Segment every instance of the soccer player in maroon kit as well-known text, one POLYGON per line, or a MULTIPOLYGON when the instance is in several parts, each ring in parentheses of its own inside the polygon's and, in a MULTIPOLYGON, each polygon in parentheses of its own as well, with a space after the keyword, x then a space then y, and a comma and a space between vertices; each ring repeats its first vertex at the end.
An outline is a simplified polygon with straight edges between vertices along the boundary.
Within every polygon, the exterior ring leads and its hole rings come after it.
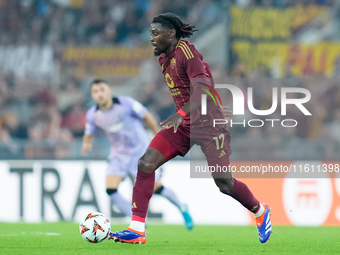
MULTIPOLYGON (((226 125, 213 126, 213 119, 224 119, 220 105, 216 105, 214 100, 208 97, 207 103, 208 115, 200 115, 201 96, 214 87, 212 76, 208 64, 203 61, 203 57, 190 42, 181 39, 191 36, 195 30, 193 25, 183 23, 179 17, 171 13, 166 13, 154 17, 150 28, 151 36, 150 40, 156 56, 160 56, 159 60, 165 80, 172 94, 178 112, 161 122, 162 128, 151 142, 145 153, 138 162, 138 172, 133 191, 132 206, 132 220, 128 229, 122 231, 110 233, 110 237, 119 242, 146 243, 145 222, 149 201, 153 193, 155 175, 154 171, 163 164, 178 155, 184 156, 194 144, 199 145, 207 160, 208 166, 229 166, 229 157, 231 153, 230 144, 230 135, 226 125)), ((255 215, 259 238, 262 243, 267 241, 271 233, 270 208, 265 204, 261 204, 254 196, 246 185, 242 182, 233 178, 231 172, 210 173, 221 192, 234 198, 255 215)))

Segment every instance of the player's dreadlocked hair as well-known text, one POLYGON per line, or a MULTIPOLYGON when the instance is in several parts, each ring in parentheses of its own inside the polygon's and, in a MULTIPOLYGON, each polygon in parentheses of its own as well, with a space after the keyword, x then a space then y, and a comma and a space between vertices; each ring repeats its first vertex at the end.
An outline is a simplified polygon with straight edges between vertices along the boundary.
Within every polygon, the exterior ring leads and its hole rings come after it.
POLYGON ((196 30, 194 25, 184 23, 178 16, 172 13, 163 13, 165 14, 160 14, 153 18, 152 24, 153 23, 159 23, 163 25, 164 25, 170 29, 175 29, 176 33, 176 36, 178 39, 182 38, 191 37, 196 30))

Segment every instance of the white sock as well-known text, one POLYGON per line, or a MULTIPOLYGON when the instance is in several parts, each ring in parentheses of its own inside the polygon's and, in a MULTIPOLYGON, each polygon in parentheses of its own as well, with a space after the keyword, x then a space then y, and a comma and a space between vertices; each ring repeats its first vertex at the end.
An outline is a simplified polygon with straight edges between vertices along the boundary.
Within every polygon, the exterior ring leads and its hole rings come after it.
POLYGON ((131 221, 129 228, 130 228, 139 232, 144 232, 145 230, 145 223, 143 222, 135 221, 131 221))
POLYGON ((254 213, 255 217, 256 218, 260 217, 264 211, 265 210, 264 206, 260 203, 260 208, 257 213, 254 213))

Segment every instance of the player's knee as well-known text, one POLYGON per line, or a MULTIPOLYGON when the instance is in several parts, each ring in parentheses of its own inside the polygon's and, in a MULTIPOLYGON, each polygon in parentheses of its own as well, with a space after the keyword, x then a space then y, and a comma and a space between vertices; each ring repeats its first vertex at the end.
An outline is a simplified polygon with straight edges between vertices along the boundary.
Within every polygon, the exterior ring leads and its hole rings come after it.
POLYGON ((160 195, 164 188, 163 184, 161 187, 160 185, 160 187, 156 189, 154 193, 160 195))
POLYGON ((106 192, 109 196, 115 193, 116 191, 117 193, 117 189, 106 189, 106 192))
POLYGON ((230 195, 231 195, 233 189, 234 183, 231 181, 222 181, 224 182, 219 182, 215 184, 218 186, 218 187, 221 193, 222 192, 223 194, 230 195))
POLYGON ((152 173, 156 170, 157 166, 153 163, 149 162, 151 161, 145 160, 143 157, 139 159, 138 164, 138 170, 141 171, 148 173, 152 173))

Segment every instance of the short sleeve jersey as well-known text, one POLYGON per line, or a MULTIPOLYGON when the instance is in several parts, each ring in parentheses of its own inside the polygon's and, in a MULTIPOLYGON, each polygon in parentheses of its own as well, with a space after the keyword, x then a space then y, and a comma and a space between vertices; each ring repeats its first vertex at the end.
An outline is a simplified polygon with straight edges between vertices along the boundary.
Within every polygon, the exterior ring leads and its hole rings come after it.
POLYGON ((97 129, 100 128, 105 132, 111 144, 110 156, 114 155, 134 153, 142 147, 144 148, 148 143, 147 136, 142 120, 145 115, 146 109, 142 104, 130 97, 126 96, 120 96, 113 99, 113 104, 110 109, 102 110, 95 106, 91 107, 87 112, 85 130, 85 134, 90 135, 95 135, 97 129))

